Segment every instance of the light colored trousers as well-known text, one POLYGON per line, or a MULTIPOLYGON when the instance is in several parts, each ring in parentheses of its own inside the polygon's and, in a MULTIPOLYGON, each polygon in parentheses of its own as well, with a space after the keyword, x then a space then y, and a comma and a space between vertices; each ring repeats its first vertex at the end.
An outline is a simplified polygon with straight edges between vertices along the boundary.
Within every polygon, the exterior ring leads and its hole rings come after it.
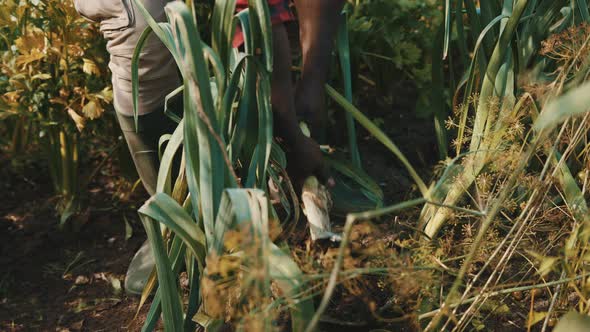
MULTIPOLYGON (((163 114, 164 98, 169 93, 181 84, 176 65, 171 54, 155 35, 149 37, 140 56, 139 71, 139 92, 138 111, 139 115, 138 128, 134 126, 131 71, 131 61, 138 39, 148 25, 143 17, 136 9, 132 0, 74 0, 77 11, 86 18, 100 24, 100 30, 107 42, 107 49, 110 54, 109 67, 112 73, 112 81, 114 96, 114 104, 119 122, 139 175, 148 194, 154 194, 156 187, 158 164, 158 142, 161 135, 172 131, 176 125, 163 114)), ((168 0, 142 0, 143 4, 155 20, 160 22, 165 20, 164 7, 168 0)))
MULTIPOLYGON (((107 42, 107 49, 110 54, 109 67, 112 72, 112 81, 114 93, 114 103, 116 111, 125 115, 133 115, 131 72, 131 60, 135 47, 140 36, 147 26, 146 22, 143 17, 136 9, 132 0, 74 0, 77 11, 89 20, 100 23, 100 30, 107 42)), ((145 114, 162 109, 165 96, 180 85, 180 81, 173 58, 163 44, 155 36, 151 35, 146 43, 141 54, 139 68, 139 114, 145 114)), ((142 0, 143 4, 156 21, 165 21, 164 7, 168 0, 142 0)))

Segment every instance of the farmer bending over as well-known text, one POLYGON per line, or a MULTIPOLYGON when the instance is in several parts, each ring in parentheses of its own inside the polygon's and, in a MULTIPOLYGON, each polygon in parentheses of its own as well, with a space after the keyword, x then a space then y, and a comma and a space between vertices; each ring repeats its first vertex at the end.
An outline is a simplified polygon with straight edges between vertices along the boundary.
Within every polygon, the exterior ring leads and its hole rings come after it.
MULTIPOLYGON (((77 11, 85 17, 100 24, 100 30, 107 41, 107 49, 110 54, 109 67, 111 71, 116 113, 142 183, 150 195, 155 193, 158 169, 158 142, 161 135, 172 132, 177 125, 163 113, 165 96, 182 84, 173 57, 157 38, 151 36, 143 48, 139 70, 138 129, 134 126, 131 72, 131 59, 139 37, 147 26, 146 20, 135 10, 133 0, 74 0, 77 11)), ((289 0, 268 0, 273 28, 274 62, 271 99, 275 120, 273 132, 284 140, 287 152, 289 175, 297 186, 306 178, 312 174, 324 180, 325 167, 319 146, 314 140, 303 135, 298 126, 297 114, 305 119, 310 125, 312 134, 316 135, 324 125, 323 92, 330 60, 333 40, 338 24, 341 10, 345 0, 294 0, 299 18, 301 48, 303 55, 303 65, 301 78, 294 93, 291 82, 291 53, 287 34, 284 23, 295 19, 289 8, 289 0)), ((166 21, 164 7, 168 0, 143 0, 143 4, 156 21, 166 21)), ((237 10, 247 8, 247 0, 237 0, 237 10)), ((127 289, 131 292, 141 292, 142 286, 137 289, 127 289)), ((237 36, 235 41, 240 42, 242 37, 237 36)))

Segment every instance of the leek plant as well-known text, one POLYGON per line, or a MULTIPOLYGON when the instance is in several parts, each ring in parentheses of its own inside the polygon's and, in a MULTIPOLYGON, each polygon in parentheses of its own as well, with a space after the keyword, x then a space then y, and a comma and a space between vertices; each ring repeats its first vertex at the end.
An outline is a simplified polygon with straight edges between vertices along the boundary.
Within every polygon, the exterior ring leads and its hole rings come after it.
MULTIPOLYGON (((315 313, 311 295, 306 289, 303 274, 292 258, 284 242, 278 247, 277 227, 286 231, 295 225, 300 215, 299 202, 285 172, 287 160, 279 145, 273 142, 270 81, 273 63, 270 20, 266 0, 250 1, 248 10, 235 14, 236 0, 219 0, 214 3, 211 19, 211 46, 206 45, 201 38, 192 2, 172 2, 166 6, 168 22, 160 23, 154 20, 139 1, 134 1, 140 13, 145 16, 149 26, 139 40, 132 62, 133 94, 137 102, 138 92, 138 64, 143 43, 154 34, 171 52, 177 63, 183 78, 183 85, 169 95, 167 101, 179 92, 183 94, 184 108, 183 117, 170 114, 179 124, 175 132, 161 138, 162 152, 156 193, 139 211, 155 255, 157 273, 149 280, 142 297, 142 304, 155 288, 156 292, 143 331, 152 331, 162 313, 166 330, 193 330, 195 321, 213 332, 230 316, 234 325, 242 329, 273 330, 278 313, 289 310, 293 331, 313 330, 315 326, 307 324, 315 313), (278 185, 281 204, 286 214, 279 223, 279 214, 269 202, 266 194, 269 178, 278 185), (188 303, 183 303, 178 286, 178 274, 183 267, 187 272, 189 283, 188 303), (244 51, 240 52, 231 46, 237 23, 244 34, 244 51), (174 170, 174 160, 181 158, 180 170, 174 170)), ((353 118, 349 113, 347 117, 351 163, 329 158, 329 162, 341 179, 354 183, 368 200, 368 209, 381 205, 383 195, 378 185, 361 170, 353 118)), ((345 24, 336 41, 344 78, 345 101, 349 104, 352 98, 348 37, 345 24)), ((343 184, 341 200, 350 199, 350 188, 343 184)))
MULTIPOLYGON (((235 0, 215 2, 211 20, 212 46, 206 45, 201 39, 192 3, 172 2, 166 6, 168 22, 160 23, 153 20, 140 1, 134 1, 138 9, 145 17, 150 26, 140 38, 133 61, 134 95, 137 99, 139 56, 143 43, 152 34, 160 38, 175 58, 183 78, 183 85, 172 94, 183 92, 184 113, 175 132, 161 140, 163 149, 156 193, 139 211, 156 258, 157 288, 143 331, 152 331, 162 313, 165 329, 171 331, 194 330, 195 321, 209 330, 219 328, 228 317, 232 317, 232 323, 243 329, 272 330, 278 312, 290 311, 293 331, 303 330, 314 311, 313 303, 304 288, 302 273, 286 251, 272 242, 278 218, 265 193, 270 177, 279 183, 286 165, 284 153, 273 141, 272 116, 270 101, 270 77, 273 65, 270 21, 266 0, 250 1, 248 10, 235 15, 235 0), (186 270, 189 282, 188 303, 183 303, 178 286, 178 276, 182 267, 186 270), (230 47, 236 24, 240 24, 245 37, 244 54, 230 47), (181 169, 173 177, 173 159, 181 157, 181 169)), ((144 292, 143 302, 156 286, 156 279, 151 279, 144 292)), ((281 193, 294 192, 286 179, 281 186, 281 193)), ((298 205, 292 204, 289 215, 298 216, 298 205)), ((283 204, 289 206, 288 196, 284 195, 283 204)))

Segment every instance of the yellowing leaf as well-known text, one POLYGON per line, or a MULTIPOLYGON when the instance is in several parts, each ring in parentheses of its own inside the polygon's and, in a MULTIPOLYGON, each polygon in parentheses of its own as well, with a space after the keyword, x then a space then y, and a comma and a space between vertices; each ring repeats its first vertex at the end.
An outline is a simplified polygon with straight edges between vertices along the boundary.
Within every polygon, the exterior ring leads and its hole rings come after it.
POLYGON ((84 129, 86 120, 81 116, 74 111, 73 109, 69 108, 68 109, 68 113, 69 115, 75 123, 77 128, 80 132, 84 129))
POLYGON ((46 56, 45 47, 45 37, 43 31, 36 29, 32 29, 29 33, 15 40, 15 46, 20 54, 16 59, 16 66, 24 66, 30 63, 41 60, 46 56))
POLYGON ((533 312, 529 314, 527 325, 529 329, 531 327, 542 320, 547 316, 547 312, 533 312))
POLYGON ((544 257, 541 261, 539 269, 539 273, 542 277, 543 276, 547 275, 552 270, 554 265, 559 261, 559 257, 544 257))
POLYGON ((50 74, 42 73, 43 74, 38 74, 33 76, 31 79, 33 80, 37 79, 44 80, 51 79, 52 76, 50 74))
POLYGON ((5 98, 8 103, 17 103, 20 97, 20 91, 9 91, 11 92, 6 92, 4 95, 5 98))
POLYGON ((527 249, 527 253, 533 257, 539 262, 539 266, 538 271, 541 276, 544 276, 550 272, 551 272, 555 264, 559 261, 559 257, 555 257, 545 256, 541 254, 528 250, 527 249))
POLYGON ((83 69, 84 73, 91 75, 93 74, 97 76, 100 76, 101 73, 100 70, 94 61, 90 60, 91 59, 84 58, 83 60, 84 64, 83 65, 83 69))
POLYGON ((87 118, 91 120, 95 119, 101 116, 104 111, 104 110, 100 104, 96 102, 91 100, 83 107, 82 111, 87 118))
MULTIPOLYGON (((68 53, 70 56, 77 57, 81 57, 84 55, 84 51, 82 47, 81 46, 76 44, 71 44, 73 45, 68 45, 68 53)), ((83 59, 86 60, 88 59, 83 59)))
POLYGON ((11 17, 11 12, 8 10, 1 10, 0 13, 0 26, 8 26, 11 24, 13 24, 11 17))
POLYGON ((41 60, 45 57, 45 53, 37 49, 33 49, 30 53, 23 54, 18 56, 16 59, 16 65, 19 66, 25 66, 31 63, 41 60))
POLYGON ((54 98, 50 98, 49 102, 50 101, 53 104, 60 104, 66 106, 68 105, 68 102, 64 99, 60 97, 56 97, 54 98))
POLYGON ((94 95, 98 98, 108 103, 112 102, 113 98, 113 92, 110 86, 108 86, 103 89, 103 90, 96 94, 94 95))
POLYGON ((15 40, 15 44, 19 52, 23 54, 29 53, 34 50, 42 51, 45 47, 45 37, 42 31, 38 29, 34 29, 33 31, 24 36, 20 37, 15 40))

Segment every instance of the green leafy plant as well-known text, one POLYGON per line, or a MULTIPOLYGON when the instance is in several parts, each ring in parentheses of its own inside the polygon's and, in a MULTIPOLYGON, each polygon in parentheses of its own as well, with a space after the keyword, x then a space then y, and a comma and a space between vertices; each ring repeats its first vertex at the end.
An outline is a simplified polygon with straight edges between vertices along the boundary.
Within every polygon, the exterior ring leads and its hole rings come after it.
MULTIPOLYGON (((431 53, 435 40, 435 31, 440 24, 443 16, 439 7, 441 2, 428 0, 412 1, 360 0, 350 2, 348 22, 351 50, 351 54, 357 67, 357 72, 364 73, 375 81, 381 93, 388 93, 389 89, 405 83, 413 84, 418 92, 425 91, 430 87, 431 77, 431 53)), ((429 97, 426 92, 421 98, 416 110, 424 116, 431 114, 429 97)))
POLYGON ((377 93, 377 98, 400 107, 414 108, 417 117, 426 120, 434 119, 440 160, 445 159, 448 147, 444 121, 449 112, 449 104, 445 102, 449 89, 439 89, 442 85, 444 67, 442 63, 442 31, 442 22, 443 14, 441 1, 428 0, 410 1, 360 0, 350 2, 348 23, 350 38, 351 57, 353 61, 355 74, 367 84, 375 86, 377 93))
POLYGON ((78 15, 71 1, 25 1, 3 0, 0 4, 3 8, 0 21, 2 60, 2 71, 0 75, 0 117, 10 138, 7 142, 8 153, 13 156, 26 154, 31 144, 39 143, 48 163, 55 191, 60 197, 58 211, 62 217, 62 224, 76 208, 78 191, 81 184, 79 173, 81 135, 89 121, 99 118, 113 98, 109 85, 102 39, 96 27, 91 25, 78 15))

